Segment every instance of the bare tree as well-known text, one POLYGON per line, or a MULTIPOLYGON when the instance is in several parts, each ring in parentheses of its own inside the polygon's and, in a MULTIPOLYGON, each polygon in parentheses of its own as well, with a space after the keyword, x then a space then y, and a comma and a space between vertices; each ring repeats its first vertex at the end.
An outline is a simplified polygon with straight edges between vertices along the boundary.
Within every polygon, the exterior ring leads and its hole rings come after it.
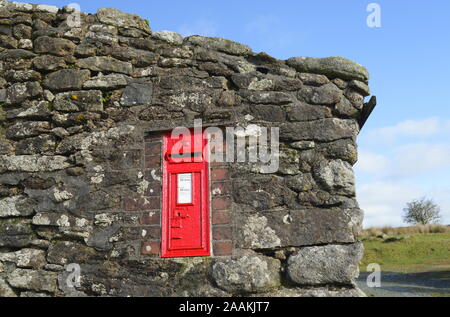
POLYGON ((419 225, 425 225, 438 223, 441 219, 440 208, 433 200, 425 198, 421 198, 423 199, 413 201, 407 204, 407 206, 404 210, 405 213, 403 217, 405 222, 409 224, 419 225))

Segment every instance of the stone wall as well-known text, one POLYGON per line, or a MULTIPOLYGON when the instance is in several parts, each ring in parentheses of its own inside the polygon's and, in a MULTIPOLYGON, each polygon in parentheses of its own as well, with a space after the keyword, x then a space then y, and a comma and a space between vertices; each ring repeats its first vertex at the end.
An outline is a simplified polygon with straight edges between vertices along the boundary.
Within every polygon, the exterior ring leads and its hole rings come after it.
POLYGON ((364 249, 358 241, 363 215, 355 198, 355 182, 352 167, 357 161, 356 140, 368 106, 363 99, 369 95, 368 72, 360 65, 339 57, 321 59, 295 57, 282 62, 263 53, 255 53, 247 46, 223 39, 194 36, 186 38, 169 31, 152 32, 146 20, 114 9, 101 9, 95 14, 80 13, 81 24, 73 26, 78 17, 73 9, 0 1, 0 296, 236 296, 245 295, 280 296, 357 296, 361 294, 353 285, 364 249), (212 258, 160 259, 161 227, 161 134, 179 125, 191 127, 194 119, 201 119, 207 125, 247 127, 251 124, 281 128, 281 165, 278 173, 264 174, 257 165, 245 163, 212 164, 211 168, 212 258), (73 263, 81 265, 81 286, 74 288, 67 287, 68 265, 73 263))

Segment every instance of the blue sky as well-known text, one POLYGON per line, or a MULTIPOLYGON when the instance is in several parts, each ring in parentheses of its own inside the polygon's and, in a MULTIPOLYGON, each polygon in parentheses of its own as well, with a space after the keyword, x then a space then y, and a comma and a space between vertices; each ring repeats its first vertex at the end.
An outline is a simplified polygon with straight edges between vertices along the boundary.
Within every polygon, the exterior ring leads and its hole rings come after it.
MULTIPOLYGON (((149 20, 153 31, 170 30, 178 32, 185 36, 193 34, 223 37, 247 44, 256 52, 263 51, 280 59, 296 56, 311 56, 315 57, 342 56, 353 60, 367 67, 371 74, 371 90, 378 98, 378 106, 359 138, 361 156, 357 168, 358 198, 366 214, 365 226, 402 225, 402 209, 408 201, 425 196, 432 198, 441 206, 444 217, 443 222, 450 224, 450 50, 450 0, 423 1, 391 0, 370 1, 358 0, 335 1, 331 0, 304 1, 300 0, 269 1, 263 0, 194 1, 176 0, 153 1, 77 0, 82 11, 94 13, 99 7, 113 7, 132 13, 136 13, 149 20), (381 28, 368 28, 366 21, 368 16, 367 5, 373 2, 379 4, 381 9, 381 28)), ((44 0, 29 2, 50 4, 60 7, 72 3, 67 1, 44 0)))

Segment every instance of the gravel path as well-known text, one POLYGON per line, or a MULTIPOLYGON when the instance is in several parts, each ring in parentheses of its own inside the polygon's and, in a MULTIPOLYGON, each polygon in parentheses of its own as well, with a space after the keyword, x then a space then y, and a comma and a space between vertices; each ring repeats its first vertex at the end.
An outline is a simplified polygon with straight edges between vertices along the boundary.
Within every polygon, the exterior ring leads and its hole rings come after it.
POLYGON ((418 297, 443 296, 450 296, 450 271, 444 271, 440 272, 413 273, 409 274, 387 272, 383 272, 382 275, 381 288, 369 288, 366 283, 369 273, 361 273, 357 283, 360 288, 369 296, 380 297, 418 297))

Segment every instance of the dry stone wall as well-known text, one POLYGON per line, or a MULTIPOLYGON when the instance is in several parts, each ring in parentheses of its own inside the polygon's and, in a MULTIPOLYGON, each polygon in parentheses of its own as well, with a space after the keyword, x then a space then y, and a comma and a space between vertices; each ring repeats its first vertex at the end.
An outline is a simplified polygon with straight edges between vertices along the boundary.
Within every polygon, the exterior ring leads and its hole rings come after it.
POLYGON ((280 296, 360 296, 354 284, 363 250, 358 238, 363 216, 355 197, 355 182, 352 167, 357 161, 356 140, 368 106, 363 99, 369 95, 367 70, 360 65, 339 57, 321 59, 297 57, 282 61, 261 53, 254 53, 248 46, 223 39, 195 36, 186 38, 169 31, 153 32, 145 19, 113 9, 101 9, 95 14, 79 13, 80 25, 73 25, 78 13, 74 9, 0 1, 0 296, 238 296, 245 295, 280 296), (191 127, 194 119, 202 119, 205 125, 224 127, 257 125, 265 127, 279 127, 281 140, 280 170, 266 175, 257 164, 243 163, 211 164, 212 257, 201 258, 161 259, 161 135, 179 125, 191 127), (72 277, 71 264, 80 265, 81 283, 72 288, 67 282, 72 277))

